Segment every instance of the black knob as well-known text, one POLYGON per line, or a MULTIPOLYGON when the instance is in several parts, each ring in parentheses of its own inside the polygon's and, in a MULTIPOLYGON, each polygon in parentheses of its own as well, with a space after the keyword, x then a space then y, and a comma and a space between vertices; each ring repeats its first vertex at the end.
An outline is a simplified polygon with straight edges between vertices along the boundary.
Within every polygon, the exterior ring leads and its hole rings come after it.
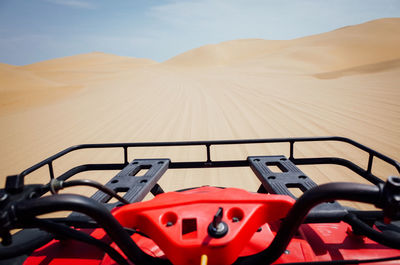
POLYGON ((394 176, 389 176, 386 183, 385 184, 383 190, 383 196, 384 204, 382 208, 383 208, 384 214, 385 216, 391 219, 398 220, 400 219, 400 177, 394 176))
POLYGON ((220 238, 226 235, 228 231, 228 225, 224 222, 222 221, 223 213, 223 209, 224 208, 220 207, 217 212, 214 216, 212 221, 209 225, 208 228, 208 232, 210 236, 216 238, 220 238))

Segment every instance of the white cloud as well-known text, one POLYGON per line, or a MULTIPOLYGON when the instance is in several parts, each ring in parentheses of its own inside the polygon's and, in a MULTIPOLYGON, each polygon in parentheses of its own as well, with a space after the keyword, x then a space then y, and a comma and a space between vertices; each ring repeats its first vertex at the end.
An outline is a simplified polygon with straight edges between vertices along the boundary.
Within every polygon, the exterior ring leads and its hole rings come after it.
POLYGON ((96 6, 92 3, 87 1, 79 0, 46 0, 47 2, 59 5, 61 5, 69 7, 84 9, 95 9, 96 6))
POLYGON ((183 1, 178 0, 169 0, 153 6, 145 14, 157 22, 157 28, 181 38, 195 39, 198 44, 200 39, 213 42, 223 40, 243 38, 290 39, 324 32, 351 24, 356 24, 381 17, 393 16, 398 10, 400 5, 397 5, 397 10, 388 8, 387 4, 399 3, 399 0, 334 0, 330 1, 310 0, 295 1, 289 0, 190 0, 183 1))
POLYGON ((149 10, 148 15, 151 17, 176 26, 180 26, 193 25, 193 23, 202 24, 209 24, 211 18, 217 18, 221 17, 222 20, 228 13, 230 16, 234 13, 235 5, 231 5, 225 1, 198 0, 184 1, 175 1, 177 0, 171 2, 155 6, 154 6, 149 10))

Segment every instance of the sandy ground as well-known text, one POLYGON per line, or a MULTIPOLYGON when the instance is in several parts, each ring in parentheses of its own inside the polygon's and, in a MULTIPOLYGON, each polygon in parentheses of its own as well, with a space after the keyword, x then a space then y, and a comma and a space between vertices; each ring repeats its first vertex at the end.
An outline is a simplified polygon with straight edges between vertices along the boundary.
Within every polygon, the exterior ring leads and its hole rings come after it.
MULTIPOLYGON (((379 20, 339 29, 331 32, 287 41, 254 40, 237 40, 201 47, 182 54, 162 63, 101 53, 94 53, 56 59, 25 66, 0 65, 0 171, 2 183, 7 175, 14 174, 69 146, 84 143, 232 139, 335 135, 349 137, 400 161, 400 18, 379 20)), ((160 183, 165 190, 169 190, 207 184, 240 187, 255 191, 259 184, 249 169, 175 170, 167 173, 160 183)), ((368 157, 347 145, 330 143, 322 145, 299 145, 296 149, 297 156, 318 155, 335 155, 354 160, 365 168, 368 157)), ((216 159, 243 159, 249 155, 288 154, 286 145, 248 145, 239 147, 214 148, 211 155, 216 159)), ((81 151, 55 162, 55 170, 57 174, 74 165, 92 162, 121 162, 122 150, 106 152, 81 151)), ((145 150, 139 148, 129 153, 130 160, 136 157, 171 157, 174 161, 204 159, 204 150, 200 148, 169 148, 145 150)), ((353 174, 337 166, 301 167, 304 171, 318 183, 330 181, 362 181, 353 174)), ((377 160, 373 171, 383 178, 397 172, 377 160)), ((42 182, 49 177, 45 168, 31 177, 27 182, 42 182)), ((105 180, 113 174, 83 173, 79 177, 105 180)))

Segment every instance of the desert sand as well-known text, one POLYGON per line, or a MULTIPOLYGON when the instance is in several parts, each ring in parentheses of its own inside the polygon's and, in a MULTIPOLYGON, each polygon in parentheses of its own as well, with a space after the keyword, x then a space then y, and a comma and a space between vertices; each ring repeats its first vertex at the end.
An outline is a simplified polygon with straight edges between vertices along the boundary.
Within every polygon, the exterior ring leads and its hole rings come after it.
MULTIPOLYGON (((196 48, 161 63, 146 59, 124 57, 97 52, 55 59, 24 66, 0 64, 0 172, 3 186, 5 176, 18 173, 37 162, 70 146, 83 143, 168 141, 327 136, 335 135, 348 137, 400 161, 400 18, 388 18, 342 28, 326 33, 290 40, 269 40, 253 39, 235 40, 196 48)), ((160 184, 166 191, 206 184, 239 187, 254 191, 258 189, 259 183, 250 169, 177 170, 168 172, 160 184)), ((355 160, 366 169, 367 156, 344 144, 303 145, 296 147, 296 155, 334 155, 355 160)), ((214 148, 211 156, 216 159, 245 158, 250 155, 288 154, 288 145, 269 145, 214 148)), ((121 150, 105 151, 82 151, 55 162, 56 175, 73 165, 93 162, 120 162, 122 158, 121 150)), ((130 159, 137 157, 171 157, 174 161, 204 159, 204 150, 197 148, 166 148, 147 151, 139 148, 129 154, 130 159)), ((333 181, 363 181, 352 173, 338 166, 308 167, 301 168, 318 183, 333 181)), ((374 172, 383 178, 396 173, 395 169, 377 161, 374 172)), ((32 175, 26 182, 42 182, 49 177, 46 168, 32 175)), ((83 173, 77 177, 105 180, 116 172, 106 174, 83 173)))

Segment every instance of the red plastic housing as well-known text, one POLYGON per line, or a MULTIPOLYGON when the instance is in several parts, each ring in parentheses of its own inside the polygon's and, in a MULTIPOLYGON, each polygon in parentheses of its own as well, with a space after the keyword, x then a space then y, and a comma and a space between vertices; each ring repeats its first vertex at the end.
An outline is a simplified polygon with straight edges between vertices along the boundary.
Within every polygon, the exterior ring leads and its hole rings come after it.
MULTIPOLYGON (((263 224, 277 221, 285 216, 295 201, 287 196, 267 196, 238 189, 221 189, 209 187, 203 187, 185 192, 175 192, 158 196, 153 200, 137 204, 133 204, 122 207, 114 212, 114 216, 123 226, 140 230, 149 236, 164 252, 167 258, 175 264, 200 264, 200 259, 203 254, 208 255, 208 264, 230 264, 235 261, 252 236, 263 224), (213 238, 208 233, 208 227, 220 206, 223 208, 223 221, 229 226, 229 232, 222 238, 213 238)), ((272 232, 268 237, 272 238, 272 232)))

